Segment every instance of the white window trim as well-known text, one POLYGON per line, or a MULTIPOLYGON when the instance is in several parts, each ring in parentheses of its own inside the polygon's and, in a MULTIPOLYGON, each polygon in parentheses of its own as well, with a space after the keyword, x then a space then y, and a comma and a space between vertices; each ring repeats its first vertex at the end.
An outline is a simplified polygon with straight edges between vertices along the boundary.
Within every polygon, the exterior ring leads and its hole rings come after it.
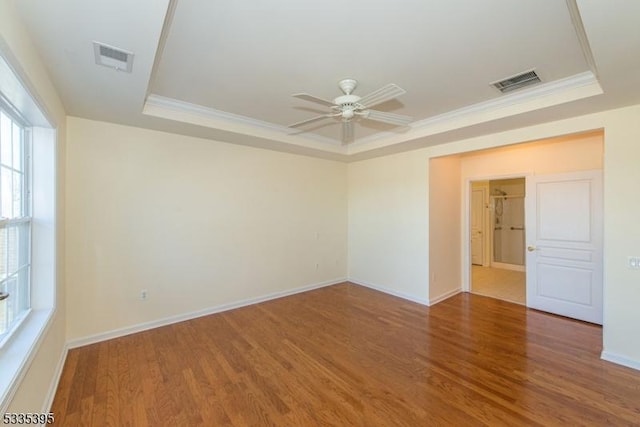
POLYGON ((56 215, 57 203, 57 131, 34 98, 14 68, 10 66, 0 50, 0 92, 18 97, 16 103, 10 96, 7 100, 12 104, 20 106, 20 113, 31 126, 31 199, 32 203, 31 310, 0 350, 0 413, 4 413, 20 385, 49 330, 56 312, 57 219, 56 215))
MULTIPOLYGON (((31 178, 31 172, 32 168, 30 147, 31 143, 31 127, 25 119, 0 93, 0 107, 9 117, 13 122, 18 124, 22 128, 23 138, 23 147, 22 147, 24 159, 23 180, 23 185, 26 191, 23 195, 23 217, 17 218, 0 218, 0 224, 5 225, 15 225, 25 223, 32 223, 31 178)), ((19 328, 31 311, 31 302, 28 309, 17 317, 9 329, 7 334, 0 339, 0 351, 9 342, 11 337, 19 328)), ((31 294, 31 277, 29 277, 29 287, 28 292, 31 294)), ((30 252, 33 243, 30 237, 29 248, 30 252)), ((31 271, 31 262, 30 258, 27 266, 31 271)), ((29 300, 31 300, 31 295, 29 295, 29 300)))

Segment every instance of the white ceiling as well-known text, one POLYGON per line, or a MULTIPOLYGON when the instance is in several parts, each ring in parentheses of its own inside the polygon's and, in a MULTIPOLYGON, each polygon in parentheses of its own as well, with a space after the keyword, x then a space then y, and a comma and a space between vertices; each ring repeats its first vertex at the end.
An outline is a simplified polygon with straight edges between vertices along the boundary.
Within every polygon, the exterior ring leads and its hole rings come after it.
POLYGON ((640 103, 640 0, 483 0, 428 1, 424 0, 325 0, 321 2, 242 0, 135 0, 71 0, 59 1, 23 0, 16 2, 70 115, 203 137, 216 140, 345 160, 353 160, 632 104, 640 103), (286 125, 326 112, 323 106, 290 97, 294 93, 305 92, 330 100, 341 94, 336 82, 346 77, 359 80, 355 93, 362 96, 386 84, 395 82, 408 93, 374 108, 415 118, 409 127, 401 128, 365 120, 355 123, 356 141, 348 145, 340 144, 340 122, 329 119, 304 127, 308 132, 292 134, 286 125), (135 53, 132 74, 95 65, 92 41, 98 41, 135 53), (543 83, 503 95, 489 83, 535 68, 543 83))

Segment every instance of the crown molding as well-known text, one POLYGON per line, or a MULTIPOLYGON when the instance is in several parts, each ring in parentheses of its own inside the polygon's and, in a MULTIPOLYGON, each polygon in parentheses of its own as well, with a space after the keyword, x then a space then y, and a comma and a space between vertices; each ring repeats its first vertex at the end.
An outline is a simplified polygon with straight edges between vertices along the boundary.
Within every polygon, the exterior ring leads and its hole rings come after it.
POLYGON ((345 147, 338 141, 311 133, 293 134, 290 128, 283 126, 154 94, 148 96, 143 109, 143 114, 159 117, 260 138, 265 138, 282 143, 334 153, 350 155, 451 131, 478 124, 569 102, 601 94, 603 91, 594 73, 589 70, 563 79, 537 85, 527 89, 501 96, 491 100, 478 103, 412 123, 405 132, 385 132, 358 140, 345 147))
POLYGON ((566 0, 566 4, 575 30, 578 41, 583 52, 584 57, 592 73, 598 77, 598 73, 595 60, 590 46, 576 0, 566 0))
POLYGON ((249 117, 235 114, 150 93, 144 104, 142 114, 169 119, 237 133, 241 133, 251 136, 270 139, 295 145, 339 153, 346 153, 345 147, 338 141, 308 132, 303 136, 293 133, 291 128, 264 121, 253 119, 249 117))
MULTIPOLYGON (((412 128, 417 130, 431 126, 435 123, 450 121, 458 118, 471 116, 480 112, 484 113, 499 110, 508 109, 534 101, 538 101, 550 95, 561 95, 567 91, 592 85, 599 83, 592 72, 588 71, 562 79, 538 85, 525 90, 508 94, 492 100, 482 102, 468 106, 430 118, 418 121, 412 123, 412 128)), ((564 102, 567 102, 575 99, 571 98, 564 102)), ((552 104, 555 105, 562 102, 552 104)))
POLYGON ((604 93, 595 75, 590 70, 566 78, 539 85, 494 99, 478 103, 415 122, 410 124, 410 130, 402 134, 390 132, 382 133, 356 141, 348 147, 348 154, 354 154, 428 136, 458 129, 527 112, 541 109, 597 95, 604 93))

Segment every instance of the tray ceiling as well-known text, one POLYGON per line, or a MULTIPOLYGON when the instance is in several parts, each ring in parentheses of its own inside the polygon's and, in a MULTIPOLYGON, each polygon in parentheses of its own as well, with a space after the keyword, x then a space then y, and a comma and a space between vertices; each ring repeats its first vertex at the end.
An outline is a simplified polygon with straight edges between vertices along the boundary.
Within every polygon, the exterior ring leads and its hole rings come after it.
POLYGON ((434 144, 461 137, 640 102, 640 89, 622 90, 621 76, 629 86, 640 78, 617 64, 625 61, 632 67, 640 65, 620 49, 640 49, 640 36, 637 26, 640 10, 637 3, 617 0, 620 8, 591 1, 492 0, 480 2, 464 0, 442 2, 353 0, 349 2, 330 0, 310 3, 291 0, 269 2, 220 0, 161 1, 143 0, 132 3, 123 0, 47 2, 24 0, 17 4, 71 115, 193 135, 222 141, 345 159, 383 148, 434 144), (411 116, 415 121, 403 128, 366 120, 355 122, 355 141, 347 146, 340 143, 340 121, 330 118, 304 127, 305 133, 292 133, 286 125, 327 112, 327 107, 291 97, 295 93, 305 92, 330 100, 341 94, 336 82, 350 77, 359 81, 354 93, 361 96, 392 82, 408 91, 398 98, 374 107, 378 110, 411 116), (134 65, 130 74, 94 65, 93 40, 134 53, 134 65), (496 81, 534 68, 543 82, 506 94, 501 93, 490 84, 496 81))

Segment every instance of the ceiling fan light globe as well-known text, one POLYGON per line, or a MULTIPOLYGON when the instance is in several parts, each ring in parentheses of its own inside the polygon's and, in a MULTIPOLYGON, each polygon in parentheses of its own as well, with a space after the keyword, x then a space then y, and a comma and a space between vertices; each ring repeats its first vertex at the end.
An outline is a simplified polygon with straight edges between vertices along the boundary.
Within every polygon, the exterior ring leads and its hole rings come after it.
POLYGON ((352 109, 348 109, 343 111, 342 118, 345 120, 349 120, 353 118, 354 116, 354 112, 352 109))

